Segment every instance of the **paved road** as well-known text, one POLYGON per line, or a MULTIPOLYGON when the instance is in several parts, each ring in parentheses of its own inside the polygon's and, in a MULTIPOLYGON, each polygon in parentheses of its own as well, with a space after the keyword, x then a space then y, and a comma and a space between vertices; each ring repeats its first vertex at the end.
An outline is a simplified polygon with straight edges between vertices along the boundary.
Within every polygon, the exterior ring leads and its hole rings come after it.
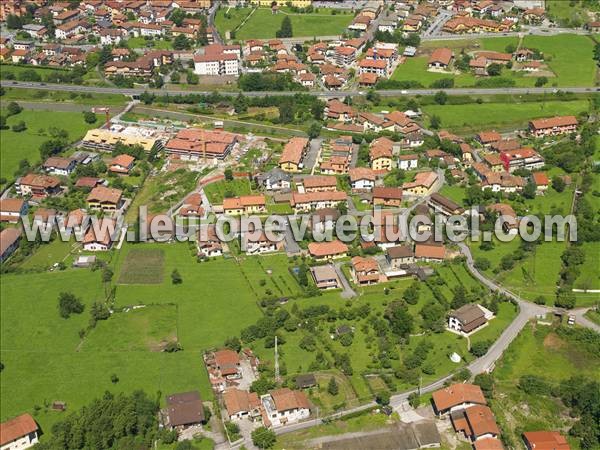
MULTIPOLYGON (((128 96, 137 96, 145 92, 153 93, 157 95, 177 95, 200 94, 208 95, 215 91, 196 91, 192 90, 160 89, 128 88, 84 86, 75 85, 12 81, 2 80, 0 86, 7 88, 39 89, 43 90, 110 94, 120 94, 128 96)), ((549 94, 558 92, 556 88, 460 88, 458 89, 425 89, 395 90, 378 90, 379 95, 386 97, 405 95, 409 96, 422 95, 433 95, 441 90, 450 95, 487 95, 510 94, 549 94)), ((366 91, 358 90, 351 90, 347 91, 303 91, 299 92, 289 91, 261 91, 243 92, 244 96, 257 97, 272 95, 282 95, 291 96, 301 93, 310 94, 325 98, 338 98, 346 96, 352 96, 365 95, 366 91)), ((559 89, 564 92, 581 93, 600 92, 600 88, 594 87, 566 87, 559 89)), ((239 95, 239 91, 218 91, 221 95, 234 96, 239 95)))
POLYGON ((570 311, 576 318, 576 323, 580 325, 593 330, 600 334, 600 325, 593 322, 584 316, 586 312, 593 308, 581 308, 570 311))
POLYGON ((430 35, 424 33, 421 37, 421 41, 448 40, 462 40, 486 38, 515 37, 519 37, 528 35, 545 36, 553 36, 561 34, 569 34, 590 35, 590 32, 584 29, 558 28, 542 27, 530 27, 518 32, 492 33, 482 33, 462 34, 458 35, 449 33, 437 32, 439 33, 430 35))

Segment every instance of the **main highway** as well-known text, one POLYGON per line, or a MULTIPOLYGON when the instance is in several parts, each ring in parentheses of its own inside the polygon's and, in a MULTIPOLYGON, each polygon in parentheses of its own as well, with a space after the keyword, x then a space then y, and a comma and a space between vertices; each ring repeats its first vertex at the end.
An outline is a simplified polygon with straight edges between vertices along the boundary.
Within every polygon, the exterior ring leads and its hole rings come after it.
MULTIPOLYGON (((511 94, 515 95, 538 94, 553 94, 559 91, 573 93, 585 93, 600 92, 600 88, 594 87, 564 87, 560 88, 542 87, 524 88, 514 87, 512 88, 475 88, 431 89, 427 88, 419 89, 408 89, 376 90, 379 95, 387 97, 425 95, 433 95, 440 91, 444 91, 449 95, 490 95, 511 94)), ((11 80, 1 80, 0 85, 5 88, 34 89, 53 91, 59 91, 106 94, 120 94, 130 96, 136 96, 146 92, 158 95, 179 95, 200 94, 209 95, 215 91, 164 89, 101 87, 80 85, 17 81, 11 80)), ((309 94, 324 98, 338 98, 348 96, 357 96, 366 94, 365 90, 332 91, 320 90, 318 91, 217 91, 222 95, 236 96, 242 93, 247 96, 256 97, 271 95, 277 95, 292 96, 299 93, 309 94)))

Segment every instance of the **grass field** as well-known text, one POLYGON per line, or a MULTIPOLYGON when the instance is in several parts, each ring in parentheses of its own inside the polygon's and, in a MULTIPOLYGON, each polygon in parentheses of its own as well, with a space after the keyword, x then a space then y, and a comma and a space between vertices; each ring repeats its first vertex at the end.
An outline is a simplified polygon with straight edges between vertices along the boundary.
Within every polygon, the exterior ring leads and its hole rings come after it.
POLYGON ((173 48, 172 42, 162 39, 151 40, 147 40, 143 37, 131 37, 126 42, 129 49, 147 48, 151 48, 159 50, 172 50, 173 48))
POLYGON ((70 103, 96 106, 100 105, 119 106, 125 105, 129 99, 125 96, 116 94, 80 93, 76 92, 54 91, 34 89, 20 89, 7 87, 5 93, 1 98, 2 102, 15 101, 47 102, 52 103, 56 102, 65 103, 70 103))
MULTIPOLYGON (((525 327, 505 352, 493 373, 496 380, 494 399, 491 404, 501 429, 515 442, 519 441, 521 432, 548 429, 566 430, 572 425, 573 420, 564 406, 552 398, 541 395, 529 395, 517 388, 519 378, 524 375, 535 375, 543 377, 551 383, 555 383, 573 376, 584 376, 591 380, 600 378, 600 357, 582 349, 578 343, 560 336, 549 327, 530 325, 525 327)), ((564 433, 569 440, 572 449, 580 448, 578 442, 564 433)))
POLYGON ((133 249, 128 253, 121 270, 118 282, 120 284, 162 284, 164 273, 164 253, 162 249, 140 249, 133 249))
POLYGON ((24 261, 20 266, 22 269, 43 269, 51 267, 54 264, 64 260, 66 265, 69 256, 74 248, 74 242, 65 242, 57 238, 51 242, 40 245, 33 254, 24 261))
MULTIPOLYGON (((569 86, 593 86, 595 81, 596 69, 592 56, 594 44, 591 38, 587 36, 568 34, 562 34, 555 36, 526 36, 523 43, 525 47, 538 49, 544 53, 546 63, 556 76, 549 78, 549 85, 554 85, 558 87, 569 86)), ((399 65, 391 78, 400 81, 417 81, 426 87, 430 86, 434 81, 445 78, 454 78, 456 87, 469 87, 474 86, 478 78, 471 73, 463 73, 459 74, 427 72, 428 56, 418 56, 413 58, 408 58, 404 64, 399 65)), ((480 50, 500 51, 504 52, 507 45, 517 43, 517 38, 498 37, 473 40, 455 40, 424 44, 423 49, 442 46, 452 48, 456 56, 462 50, 469 52, 480 50)), ((537 76, 526 76, 521 72, 504 69, 501 76, 513 79, 516 87, 530 87, 534 86, 537 76)))
POLYGON ((165 304, 159 304, 136 309, 131 309, 121 312, 115 312, 107 321, 100 321, 97 325, 84 340, 80 350, 84 351, 95 352, 101 351, 118 352, 161 351, 168 342, 177 342, 177 309, 175 305, 165 304))
POLYGON ((232 31, 241 24, 243 20, 251 13, 248 19, 244 25, 236 31, 235 38, 240 40, 255 39, 267 39, 276 37, 276 31, 280 29, 282 20, 286 15, 290 17, 292 23, 293 37, 306 37, 326 35, 340 35, 354 18, 350 12, 344 13, 338 10, 336 15, 332 15, 330 9, 322 9, 319 13, 301 14, 292 14, 288 8, 281 8, 279 14, 272 14, 271 8, 258 8, 252 13, 250 8, 229 9, 230 19, 225 17, 226 8, 220 8, 217 13, 215 21, 218 30, 224 37, 226 31, 232 31))
POLYGON ((582 245, 585 253, 585 263, 579 267, 580 274, 574 285, 575 288, 584 289, 600 289, 600 242, 587 242, 582 245))
POLYGON ((205 186, 204 190, 211 204, 222 204, 224 197, 232 197, 251 194, 251 188, 250 181, 246 178, 239 178, 228 181, 224 180, 215 182, 205 186))
POLYGON ((460 133, 468 133, 482 129, 513 130, 517 128, 525 128, 529 120, 544 117, 571 114, 576 115, 589 109, 589 103, 585 100, 576 100, 574 101, 552 101, 537 103, 532 102, 516 103, 485 103, 479 104, 475 103, 462 105, 429 105, 422 107, 427 116, 437 115, 441 120, 442 127, 460 133))
MULTIPOLYGON (((0 176, 11 180, 20 160, 26 159, 32 164, 39 163, 39 146, 45 141, 51 138, 47 130, 51 127, 67 130, 69 136, 69 140, 74 141, 82 137, 88 129, 93 128, 98 125, 85 123, 83 116, 80 112, 63 112, 39 110, 23 110, 22 112, 7 119, 7 125, 11 126, 21 121, 26 122, 27 128, 24 132, 15 132, 11 130, 0 130, 0 176)), ((6 114, 6 110, 2 110, 2 114, 6 114)))

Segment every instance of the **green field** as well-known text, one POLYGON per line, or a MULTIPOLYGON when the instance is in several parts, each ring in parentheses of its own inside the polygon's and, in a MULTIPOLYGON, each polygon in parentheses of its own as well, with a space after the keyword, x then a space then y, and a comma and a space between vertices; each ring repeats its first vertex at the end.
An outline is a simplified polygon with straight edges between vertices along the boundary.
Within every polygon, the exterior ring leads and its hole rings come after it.
POLYGON ((172 42, 162 39, 153 39, 147 40, 143 37, 135 37, 129 38, 126 42, 129 49, 148 48, 152 48, 160 50, 172 50, 173 48, 172 42))
POLYGON ((228 181, 226 180, 219 181, 209 184, 204 187, 204 190, 211 204, 222 204, 224 197, 233 197, 252 194, 250 181, 246 178, 239 178, 228 181))
POLYGON ((2 102, 17 101, 24 101, 44 103, 70 103, 95 106, 122 106, 126 104, 129 99, 125 95, 115 94, 81 93, 75 92, 55 91, 36 89, 22 89, 7 87, 5 93, 1 98, 2 102))
POLYGON ((437 115, 441 120, 441 127, 457 132, 468 133, 483 129, 512 130, 516 128, 525 128, 529 120, 544 117, 551 117, 557 115, 566 115, 571 114, 576 115, 589 109, 588 100, 575 100, 573 101, 557 101, 513 103, 475 103, 460 105, 431 105, 423 106, 423 110, 428 116, 437 115))
MULTIPOLYGON (((579 343, 567 337, 561 336, 550 327, 537 325, 526 326, 508 348, 492 373, 496 381, 494 398, 491 404, 501 429, 514 441, 520 440, 520 432, 547 429, 567 430, 574 420, 570 418, 567 410, 560 402, 543 395, 529 395, 516 387, 522 375, 537 375, 554 384, 574 376, 583 376, 590 380, 598 380, 600 376, 600 355, 584 350, 579 343)), ((568 437, 572 449, 580 448, 577 441, 568 437)))
MULTIPOLYGON (((257 39, 268 39, 276 37, 276 31, 280 29, 282 20, 286 15, 290 17, 292 23, 293 37, 308 37, 326 35, 341 35, 353 19, 353 15, 349 13, 343 13, 338 10, 336 15, 332 15, 330 9, 322 9, 319 13, 301 14, 292 14, 288 8, 281 8, 279 14, 273 14, 270 8, 257 8, 250 16, 244 25, 235 32, 235 38, 240 40, 257 39)), ((221 35, 225 36, 225 31, 232 31, 241 24, 244 19, 251 13, 251 8, 231 8, 229 12, 230 18, 225 17, 226 8, 220 8, 216 14, 215 23, 221 35)))
POLYGON ((56 263, 63 261, 67 264, 69 255, 77 246, 72 242, 65 242, 58 238, 48 243, 44 243, 39 246, 32 255, 25 260, 20 266, 22 269, 45 269, 50 267, 56 263))
MULTIPOLYGON (((529 48, 536 48, 544 53, 545 61, 556 76, 549 78, 548 86, 594 86, 596 74, 596 66, 592 58, 594 43, 588 36, 562 34, 555 36, 526 36, 522 45, 529 48)), ((445 78, 454 78, 456 87, 473 87, 478 79, 471 72, 457 74, 431 72, 427 71, 428 56, 418 56, 412 58, 408 58, 404 64, 399 65, 392 77, 393 80, 404 81, 417 81, 426 87, 430 86, 434 81, 445 78)), ((442 46, 452 48, 456 56, 462 50, 469 52, 480 50, 503 51, 508 44, 517 44, 517 38, 498 37, 473 40, 462 40, 437 42, 424 44, 423 48, 442 46)), ((537 76, 526 76, 521 72, 504 69, 501 76, 513 79, 516 87, 534 87, 537 76)))
MULTIPOLYGON (((71 142, 83 137, 87 129, 95 128, 96 124, 86 124, 80 112, 63 112, 39 110, 23 110, 22 112, 7 119, 7 125, 11 126, 21 121, 26 122, 27 128, 24 132, 15 132, 9 129, 0 131, 0 176, 12 179, 20 160, 26 159, 32 164, 39 163, 39 148, 42 143, 51 138, 47 130, 51 127, 67 130, 71 142)), ((6 114, 4 108, 1 114, 6 114)))
POLYGON ((162 249, 144 249, 143 248, 130 250, 123 264, 119 279, 119 284, 161 284, 163 280, 164 253, 162 249))

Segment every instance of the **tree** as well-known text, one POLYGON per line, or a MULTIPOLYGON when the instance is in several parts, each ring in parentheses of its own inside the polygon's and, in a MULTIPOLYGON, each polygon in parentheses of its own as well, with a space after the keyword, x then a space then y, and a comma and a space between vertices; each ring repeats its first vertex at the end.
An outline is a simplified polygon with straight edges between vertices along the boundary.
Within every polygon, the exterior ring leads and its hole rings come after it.
POLYGON ((329 381, 327 389, 328 393, 333 396, 337 395, 339 391, 339 388, 336 381, 335 377, 332 376, 329 381))
POLYGON ((13 132, 21 132, 26 130, 27 128, 26 124, 24 121, 20 121, 15 124, 11 128, 13 132))
POLYGON ((492 63, 486 69, 489 76, 497 76, 501 75, 502 70, 502 66, 500 64, 496 63, 492 63))
POLYGON ((92 124, 96 122, 97 121, 97 117, 95 113, 90 111, 84 111, 83 114, 85 123, 92 124))
POLYGON ((548 83, 548 78, 544 76, 536 78, 535 87, 541 87, 548 83))
POLYGON ((23 23, 21 17, 18 16, 13 14, 9 14, 6 19, 6 25, 8 29, 20 29, 23 27, 23 23))
POLYGON ((117 384, 119 381, 119 379, 117 375, 116 374, 112 374, 111 377, 111 381, 113 384, 117 384))
POLYGON ((523 197, 529 199, 534 199, 536 195, 536 191, 537 189, 535 184, 531 181, 529 181, 524 187, 522 193, 523 197))
POLYGON ((485 341, 480 341, 473 344, 471 347, 470 351, 474 356, 479 357, 484 356, 493 342, 490 340, 483 340, 485 341))
POLYGON ((287 101, 281 103, 278 109, 279 109, 279 121, 282 123, 290 123, 293 121, 294 117, 294 110, 292 104, 287 101))
POLYGON ((399 301, 394 301, 387 308, 384 315, 390 324, 390 327, 393 333, 404 338, 408 337, 413 327, 413 319, 404 303, 399 301))
POLYGON ((250 392, 256 392, 260 396, 264 395, 271 389, 275 388, 276 384, 271 380, 267 378, 263 375, 262 375, 252 383, 250 387, 250 392))
POLYGON ((253 444, 257 447, 261 449, 268 449, 273 447, 276 441, 276 436, 274 432, 263 426, 254 430, 251 434, 253 444))
POLYGON ((492 398, 493 396, 494 384, 494 380, 491 374, 486 373, 482 373, 475 376, 474 380, 474 384, 479 386, 487 398, 492 398))
POLYGON ((417 408, 420 404, 420 397, 418 393, 416 392, 411 392, 413 393, 409 394, 408 399, 409 405, 414 408, 417 408))
POLYGON ((434 100, 437 104, 442 105, 446 104, 448 97, 448 95, 443 91, 439 91, 435 94, 434 99, 434 100))
POLYGON ((286 15, 283 19, 282 21, 281 28, 276 33, 276 37, 279 38, 289 38, 293 37, 293 33, 291 20, 289 16, 286 15))
POLYGON ((230 349, 236 352, 238 352, 241 350, 242 346, 240 339, 238 337, 234 336, 234 337, 229 338, 224 342, 225 347, 230 349))
POLYGON ((67 145, 67 140, 60 138, 55 138, 48 140, 44 141, 40 146, 39 151, 41 159, 44 160, 51 156, 59 153, 65 149, 67 145))
POLYGON ((233 181, 234 177, 233 176, 233 172, 231 168, 226 168, 224 172, 224 176, 226 181, 233 181))
POLYGON ((507 254, 502 257, 502 258, 500 262, 500 267, 503 271, 507 271, 512 269, 513 268, 515 263, 513 254, 507 254))
POLYGON ((189 39, 184 35, 182 34, 178 34, 173 41, 173 48, 176 50, 185 50, 191 48, 191 44, 189 39))
POLYGON ((199 83, 199 76, 193 72, 194 71, 189 70, 186 75, 186 80, 188 84, 190 84, 195 85, 199 83))
POLYGON ((413 305, 417 304, 419 299, 419 289, 417 284, 413 283, 412 285, 407 288, 403 294, 403 300, 407 302, 408 304, 413 305))
POLYGON ((248 109, 248 101, 246 97, 241 93, 235 98, 233 105, 235 112, 238 114, 246 113, 248 109))
POLYGON ((478 257, 477 259, 476 257, 474 264, 475 268, 479 270, 484 271, 489 269, 491 265, 490 261, 486 258, 482 257, 478 257))
POLYGON ((376 402, 382 406, 388 406, 390 402, 390 396, 389 392, 385 391, 381 391, 383 392, 379 392, 376 396, 376 402))
POLYGON ((180 274, 177 269, 174 269, 171 274, 172 284, 180 284, 184 281, 183 280, 180 274))
POLYGON ((559 193, 564 191, 566 184, 563 178, 562 177, 557 175, 552 178, 552 186, 555 191, 559 192, 559 193))
POLYGON ((20 113, 23 109, 18 103, 13 101, 8 104, 7 107, 8 116, 16 115, 20 113))
POLYGON ((308 131, 308 135, 310 139, 313 139, 319 136, 321 132, 322 126, 319 122, 313 121, 309 127, 308 131))
POLYGON ((69 318, 71 314, 79 314, 83 312, 84 306, 79 299, 74 294, 65 292, 61 292, 59 295, 59 313, 61 317, 65 318, 69 318))
POLYGON ((6 116, 0 116, 0 129, 7 129, 8 127, 6 123, 6 116))
POLYGON ((438 130, 441 126, 441 118, 437 115, 432 115, 430 119, 430 124, 431 128, 438 130))

